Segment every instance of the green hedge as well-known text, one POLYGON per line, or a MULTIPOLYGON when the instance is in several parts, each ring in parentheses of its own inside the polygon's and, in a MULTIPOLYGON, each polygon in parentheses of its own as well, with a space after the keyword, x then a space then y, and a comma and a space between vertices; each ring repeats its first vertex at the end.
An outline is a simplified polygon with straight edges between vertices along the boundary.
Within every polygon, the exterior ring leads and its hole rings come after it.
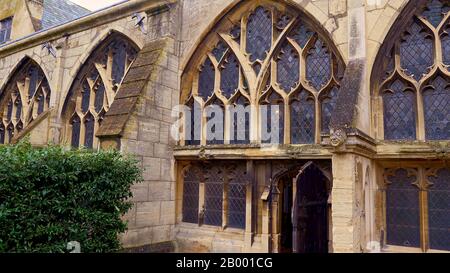
POLYGON ((59 147, 33 148, 27 141, 17 145, 0 147, 0 252, 38 252, 51 253, 66 252, 67 242, 76 241, 81 243, 82 252, 115 252, 121 247, 118 235, 126 230, 127 224, 120 218, 132 207, 128 200, 132 196, 130 186, 134 183, 141 181, 141 171, 136 160, 122 155, 118 152, 112 151, 93 152, 85 150, 65 150, 59 147))

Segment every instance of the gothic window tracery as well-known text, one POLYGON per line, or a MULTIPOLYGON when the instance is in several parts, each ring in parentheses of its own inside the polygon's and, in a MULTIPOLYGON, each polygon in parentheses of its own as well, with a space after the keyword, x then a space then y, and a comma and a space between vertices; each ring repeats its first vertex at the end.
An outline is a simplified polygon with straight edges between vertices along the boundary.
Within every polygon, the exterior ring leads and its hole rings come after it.
MULTIPOLYGON (((223 102, 225 109, 233 105, 240 94, 247 96, 249 105, 254 108, 251 118, 261 121, 265 112, 261 110, 261 106, 272 106, 272 103, 280 108, 280 112, 268 110, 269 114, 278 114, 281 120, 279 128, 283 131, 278 133, 280 144, 290 139, 289 144, 320 143, 320 135, 315 132, 329 133, 329 120, 336 104, 336 98, 339 92, 339 86, 345 66, 337 51, 326 35, 305 16, 293 8, 282 8, 283 4, 265 0, 260 2, 246 2, 238 5, 237 12, 227 15, 227 19, 218 23, 214 31, 206 37, 203 46, 199 46, 183 73, 181 101, 186 104, 192 95, 202 101, 202 112, 204 112, 207 103, 214 95, 223 102), (304 105, 291 104, 291 97, 303 89, 312 94, 308 100, 303 100, 304 105), (309 124, 306 126, 293 126, 291 121, 303 120, 309 124), (291 139, 293 135, 306 135, 304 140, 291 139), (278 94, 279 98, 274 101, 269 100, 271 94, 278 94), (290 108, 295 107, 306 111, 295 111, 290 108), (292 117, 291 114, 307 116, 292 117), (322 115, 325 120, 321 120, 322 115)), ((262 126, 273 127, 273 125, 250 121, 249 135, 251 139, 248 143, 268 143, 261 135, 262 126)), ((224 144, 243 144, 234 139, 233 128, 235 122, 231 121, 224 125, 224 144)), ((207 145, 208 141, 203 138, 198 140, 201 145, 207 145)), ((184 141, 183 145, 191 145, 189 141, 184 141)))
POLYGON ((11 143, 21 132, 26 127, 49 109, 51 93, 50 87, 46 77, 40 66, 30 59, 23 60, 7 83, 0 99, 1 107, 0 111, 1 119, 1 131, 0 144, 11 143))
POLYGON ((66 134, 69 142, 74 147, 96 148, 98 142, 95 135, 106 113, 109 109, 120 86, 122 81, 135 58, 139 49, 136 45, 124 36, 115 33, 112 34, 96 48, 80 70, 69 92, 69 95, 66 101, 64 113, 67 121, 67 125, 66 134))
POLYGON ((379 129, 380 135, 384 135, 384 140, 445 140, 450 138, 450 116, 449 112, 450 76, 449 72, 450 56, 450 45, 449 30, 450 20, 448 16, 450 9, 450 2, 441 0, 425 1, 424 6, 418 8, 404 28, 399 31, 399 36, 386 42, 386 49, 391 53, 381 57, 380 67, 382 72, 376 77, 374 86, 376 95, 380 97, 383 120, 384 127, 379 129))

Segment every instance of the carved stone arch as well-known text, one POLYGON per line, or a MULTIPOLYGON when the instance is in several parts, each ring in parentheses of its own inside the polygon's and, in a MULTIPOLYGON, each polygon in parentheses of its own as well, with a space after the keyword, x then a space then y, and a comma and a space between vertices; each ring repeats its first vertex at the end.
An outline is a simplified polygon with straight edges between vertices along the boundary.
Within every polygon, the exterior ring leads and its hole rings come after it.
MULTIPOLYGON (((83 121, 88 112, 93 116, 95 122, 94 142, 87 148, 94 148, 98 147, 98 141, 95 135, 104 116, 111 106, 122 83, 137 56, 141 48, 131 39, 118 31, 112 30, 108 30, 105 35, 100 37, 95 45, 91 49, 89 52, 80 58, 82 65, 76 68, 76 75, 67 94, 64 99, 61 109, 61 116, 65 123, 64 139, 66 143, 73 143, 70 139, 74 134, 70 131, 74 128, 70 124, 70 120, 74 113, 77 113, 83 121)), ((81 131, 83 131, 84 122, 81 122, 81 131)))
POLYGON ((0 122, 4 123, 4 127, 11 131, 13 127, 13 133, 8 135, 4 142, 13 143, 22 137, 38 124, 48 114, 51 92, 51 87, 47 76, 39 64, 29 56, 24 56, 11 71, 0 90, 0 122), (39 113, 33 116, 32 113, 33 109, 38 107, 39 102, 35 97, 43 93, 44 105, 40 108, 44 108, 39 113), (44 88, 45 92, 41 92, 44 88))

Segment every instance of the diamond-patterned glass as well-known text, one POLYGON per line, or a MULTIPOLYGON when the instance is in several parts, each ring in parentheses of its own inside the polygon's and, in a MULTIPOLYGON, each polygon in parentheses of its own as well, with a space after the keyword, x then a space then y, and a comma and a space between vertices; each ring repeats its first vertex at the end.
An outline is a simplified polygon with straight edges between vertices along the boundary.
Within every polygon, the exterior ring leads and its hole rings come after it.
MULTIPOLYGON (((232 117, 233 131, 233 135, 230 141, 231 144, 250 144, 250 114, 248 110, 243 113, 238 112, 240 111, 235 111, 232 117), (244 135, 245 139, 241 139, 244 135)), ((235 109, 244 109, 250 103, 241 95, 236 101, 235 105, 240 108, 235 109)))
POLYGON ((450 251, 450 169, 440 169, 437 173, 437 175, 428 177, 429 181, 433 183, 428 192, 428 214, 430 245, 431 249, 450 251))
POLYGON ((441 38, 442 44, 443 60, 446 65, 450 66, 450 23, 448 24, 447 25, 445 31, 446 34, 441 38))
POLYGON ((225 112, 224 110, 225 108, 223 104, 219 99, 215 98, 215 99, 205 110, 209 116, 208 109, 214 110, 215 111, 211 111, 209 118, 207 115, 207 145, 217 145, 224 144, 224 132, 225 116, 225 112), (212 120, 217 120, 216 115, 218 114, 215 109, 218 109, 215 107, 213 109, 213 106, 218 106, 222 109, 222 117, 221 124, 210 124, 208 123, 212 120), (208 133, 212 133, 214 135, 212 136, 208 135, 208 133))
POLYGON ((299 93, 298 93, 291 104, 291 143, 296 144, 309 144, 314 143, 315 139, 315 105, 314 100, 310 98, 310 96, 307 91, 303 90, 299 93))
MULTIPOLYGON (((267 126, 267 132, 272 132, 272 111, 274 116, 274 120, 278 120, 278 129, 279 127, 278 138, 279 144, 284 144, 284 105, 283 99, 280 95, 275 92, 271 92, 271 93, 267 100, 268 101, 267 108, 267 115, 266 117, 267 125, 260 124, 262 129, 265 126, 267 126), (275 106, 278 105, 278 110, 272 108, 271 106, 275 106)), ((275 140, 270 139, 264 140, 263 138, 262 143, 266 144, 271 143, 275 144, 275 140)), ((260 121, 263 122, 263 120, 260 121)))
POLYGON ((319 38, 314 45, 309 51, 306 60, 306 78, 316 90, 320 90, 331 78, 331 55, 326 46, 319 38))
POLYGON ((443 78, 439 76, 433 80, 432 84, 433 88, 426 89, 423 94, 424 108, 425 120, 426 138, 429 140, 446 140, 450 139, 450 84, 443 78))
POLYGON ((86 115, 84 123, 85 123, 85 134, 84 147, 92 149, 93 147, 94 138, 95 120, 93 116, 89 113, 90 114, 86 115))
POLYGON ((337 97, 338 93, 338 89, 339 88, 335 87, 328 91, 325 96, 322 97, 321 106, 321 127, 322 133, 327 134, 331 133, 330 132, 330 128, 329 127, 332 115, 336 106, 337 97))
POLYGON ((422 16, 426 18, 434 27, 437 27, 441 22, 444 16, 449 10, 449 5, 448 1, 432 0, 427 2, 428 3, 424 11, 423 10, 422 16))
POLYGON ((207 174, 205 184, 205 205, 204 224, 208 225, 217 226, 222 226, 223 199, 224 186, 223 173, 221 169, 217 167, 209 167, 206 172, 207 174))
POLYGON ((230 227, 243 229, 245 228, 246 212, 246 183, 245 178, 247 173, 246 170, 246 166, 242 164, 237 167, 232 174, 228 186, 228 226, 230 227))
POLYGON ((198 92, 199 96, 203 98, 204 102, 205 101, 212 95, 214 91, 215 77, 215 69, 210 59, 208 58, 207 57, 202 67, 199 77, 199 83, 198 92))
POLYGON ((411 91, 407 90, 405 91, 406 86, 402 81, 397 80, 391 84, 388 91, 383 94, 384 118, 384 132, 386 140, 412 140, 416 139, 416 101, 415 94, 411 91))
POLYGON ((415 21, 408 27, 408 28, 400 45, 400 51, 401 67, 407 71, 404 71, 418 81, 423 77, 423 75, 428 73, 429 69, 434 63, 434 44, 431 36, 422 25, 415 21))
POLYGON ((291 89, 295 87, 299 81, 300 71, 300 62, 298 53, 294 47, 287 42, 285 42, 281 49, 279 56, 279 59, 277 63, 277 81, 280 86, 285 92, 290 93, 291 89))
POLYGON ((74 115, 71 120, 72 131, 71 142, 72 147, 79 147, 80 143, 80 137, 81 121, 78 115, 74 115))
POLYGON ((223 42, 219 42, 215 48, 213 49, 212 53, 215 57, 217 61, 218 62, 222 61, 221 60, 228 48, 223 42))
POLYGON ((199 184, 201 180, 199 176, 199 171, 194 168, 196 167, 191 167, 186 173, 184 178, 183 189, 183 207, 182 212, 183 222, 198 224, 199 206, 199 184))
POLYGON ((262 7, 258 7, 249 17, 247 25, 246 50, 250 57, 250 61, 253 62, 257 60, 263 61, 266 57, 267 53, 270 49, 272 44, 272 15, 270 11, 265 9, 262 7))
POLYGON ((191 101, 191 103, 187 105, 190 109, 189 113, 185 113, 186 122, 190 124, 190 127, 186 129, 186 136, 185 145, 200 145, 201 131, 201 118, 202 120, 201 105, 196 101, 191 101))
POLYGON ((229 54, 226 58, 225 62, 223 63, 223 67, 221 71, 221 83, 220 83, 222 94, 229 99, 237 90, 239 86, 239 62, 234 54, 229 54))
POLYGON ((291 32, 289 36, 293 39, 299 44, 301 48, 304 48, 309 40, 310 40, 314 33, 315 32, 310 31, 301 21, 291 32))
POLYGON ((412 185, 416 180, 416 176, 408 176, 407 170, 403 169, 398 169, 393 176, 389 176, 388 179, 391 184, 388 187, 386 191, 386 212, 387 234, 387 242, 389 245, 393 245, 409 247, 420 247, 420 217, 419 194, 419 190, 416 186, 412 185))

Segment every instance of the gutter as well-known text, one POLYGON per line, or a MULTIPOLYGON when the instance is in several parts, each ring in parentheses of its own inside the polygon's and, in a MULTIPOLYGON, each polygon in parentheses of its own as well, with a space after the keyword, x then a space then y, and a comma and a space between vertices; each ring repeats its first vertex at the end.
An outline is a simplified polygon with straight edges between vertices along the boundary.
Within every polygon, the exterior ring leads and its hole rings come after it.
POLYGON ((49 29, 42 30, 0 46, 0 58, 10 55, 14 53, 40 45, 44 42, 58 39, 62 37, 66 37, 86 30, 91 29, 95 26, 106 24, 131 15, 132 14, 137 11, 144 11, 149 14, 169 8, 170 5, 179 2, 176 0, 133 0, 122 2, 79 18, 54 27, 49 29))

